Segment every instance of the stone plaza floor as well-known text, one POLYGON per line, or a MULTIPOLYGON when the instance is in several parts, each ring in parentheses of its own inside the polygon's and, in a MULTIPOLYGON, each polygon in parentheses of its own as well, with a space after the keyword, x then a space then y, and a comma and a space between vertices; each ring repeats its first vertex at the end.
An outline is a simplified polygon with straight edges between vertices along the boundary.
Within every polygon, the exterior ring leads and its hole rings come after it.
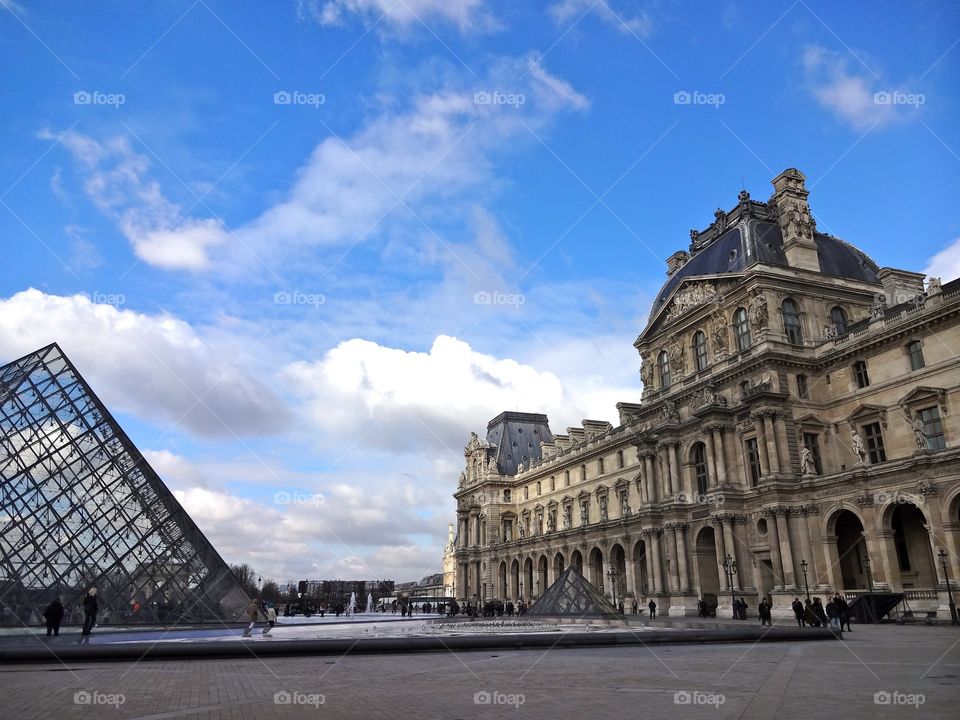
POLYGON ((960 707, 960 630, 949 626, 857 626, 840 641, 673 645, 539 650, 442 652, 332 657, 294 657, 93 663, 0 665, 0 707, 4 716, 24 720, 54 718, 106 718, 152 720, 171 718, 441 718, 649 718, 954 718, 960 707))

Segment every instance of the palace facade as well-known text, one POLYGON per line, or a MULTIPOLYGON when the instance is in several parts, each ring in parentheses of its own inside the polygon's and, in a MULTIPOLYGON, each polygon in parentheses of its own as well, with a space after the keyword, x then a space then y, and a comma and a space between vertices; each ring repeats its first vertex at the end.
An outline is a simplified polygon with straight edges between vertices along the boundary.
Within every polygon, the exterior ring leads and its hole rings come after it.
POLYGON ((960 578, 960 280, 944 284, 916 272, 880 267, 860 249, 815 227, 802 172, 790 168, 774 178, 772 198, 758 203, 744 190, 731 211, 717 210, 713 223, 667 260, 667 279, 637 340, 643 389, 640 403, 618 403, 619 424, 589 420, 555 435, 543 414, 506 412, 490 421, 484 438, 472 433, 457 491, 456 596, 464 600, 536 598, 571 564, 599 589, 628 608, 655 599, 661 612, 695 615, 698 599, 713 595, 729 612, 731 592, 755 608, 760 596, 771 596, 782 614, 796 596, 840 591, 849 596, 871 589, 904 592, 911 612, 948 617, 945 577, 960 578))

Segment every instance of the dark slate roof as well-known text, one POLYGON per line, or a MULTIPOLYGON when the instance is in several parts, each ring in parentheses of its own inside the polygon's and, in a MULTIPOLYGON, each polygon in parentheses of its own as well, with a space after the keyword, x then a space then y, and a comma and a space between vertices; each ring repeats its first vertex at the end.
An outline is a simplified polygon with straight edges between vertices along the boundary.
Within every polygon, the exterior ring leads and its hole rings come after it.
MULTIPOLYGON (((696 276, 737 273, 758 262, 787 267, 781 231, 777 222, 749 217, 743 219, 700 250, 682 267, 669 278, 660 291, 651 308, 651 319, 655 316, 673 292, 685 279, 696 276)), ((852 245, 831 235, 815 233, 814 237, 820 259, 821 271, 825 274, 879 285, 877 274, 879 267, 868 255, 852 245)))
POLYGON ((541 461, 541 442, 553 443, 553 438, 546 415, 534 413, 508 412, 502 413, 488 423, 486 440, 497 446, 496 455, 498 472, 507 475, 516 475, 519 462, 523 462, 525 468, 529 469, 531 460, 541 461))

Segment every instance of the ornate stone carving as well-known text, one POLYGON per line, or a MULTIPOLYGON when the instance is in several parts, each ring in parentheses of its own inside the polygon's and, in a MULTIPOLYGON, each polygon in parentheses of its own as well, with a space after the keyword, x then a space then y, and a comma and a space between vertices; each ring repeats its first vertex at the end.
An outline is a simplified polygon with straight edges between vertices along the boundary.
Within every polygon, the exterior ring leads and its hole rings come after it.
POLYGON ((714 225, 717 237, 727 229, 728 223, 728 219, 726 214, 720 207, 714 212, 715 220, 714 225))
POLYGON ((673 423, 679 421, 679 414, 676 405, 672 400, 665 399, 661 408, 661 420, 666 423, 673 423))
POLYGON ((682 377, 686 371, 686 355, 684 351, 684 347, 679 337, 676 337, 667 349, 671 370, 677 378, 682 377))
POLYGON ((720 297, 716 284, 711 281, 699 281, 685 284, 673 297, 665 315, 666 322, 672 322, 687 312, 708 303, 719 301, 720 297))
POLYGON ((766 297, 761 290, 757 289, 752 292, 748 307, 748 313, 751 324, 755 330, 760 331, 768 330, 769 316, 766 297))
POLYGON ((709 329, 713 348, 714 358, 717 360, 721 359, 727 354, 728 331, 726 319, 722 311, 718 310, 712 317, 710 322, 709 329))
POLYGON ((645 389, 653 387, 654 377, 654 364, 649 354, 650 353, 641 353, 641 370, 640 368, 641 379, 645 389))
POLYGON ((856 460, 855 465, 864 465, 867 455, 866 449, 862 438, 856 429, 851 429, 851 448, 856 460))
POLYGON ((600 518, 601 522, 604 522, 608 520, 608 516, 607 497, 604 495, 600 495, 598 498, 598 502, 600 518))
POLYGON ((918 491, 924 498, 937 496, 939 492, 937 487, 932 481, 924 481, 919 484, 918 491))
POLYGON ((855 498, 855 502, 858 506, 863 507, 872 507, 875 503, 875 499, 873 495, 867 494, 861 494, 855 498))
POLYGON ((802 474, 805 476, 812 476, 817 475, 815 460, 813 453, 805 444, 800 450, 800 461, 802 474))

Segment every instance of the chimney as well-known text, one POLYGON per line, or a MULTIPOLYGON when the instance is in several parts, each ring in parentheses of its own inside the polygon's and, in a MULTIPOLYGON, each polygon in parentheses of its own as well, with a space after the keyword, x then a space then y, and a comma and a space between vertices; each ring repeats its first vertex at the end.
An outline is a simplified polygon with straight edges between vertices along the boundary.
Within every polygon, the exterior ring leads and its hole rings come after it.
POLYGON ((670 256, 667 260, 667 276, 669 277, 686 264, 690 256, 686 251, 680 250, 670 256))
POLYGON ((805 176, 796 168, 789 168, 772 180, 775 190, 770 203, 776 210, 783 239, 783 247, 789 266, 814 271, 820 271, 819 257, 814 239, 815 224, 807 200, 809 193, 804 186, 805 176))
POLYGON ((877 275, 883 287, 883 302, 888 308, 908 302, 918 305, 924 296, 924 274, 884 267, 880 269, 877 275))

